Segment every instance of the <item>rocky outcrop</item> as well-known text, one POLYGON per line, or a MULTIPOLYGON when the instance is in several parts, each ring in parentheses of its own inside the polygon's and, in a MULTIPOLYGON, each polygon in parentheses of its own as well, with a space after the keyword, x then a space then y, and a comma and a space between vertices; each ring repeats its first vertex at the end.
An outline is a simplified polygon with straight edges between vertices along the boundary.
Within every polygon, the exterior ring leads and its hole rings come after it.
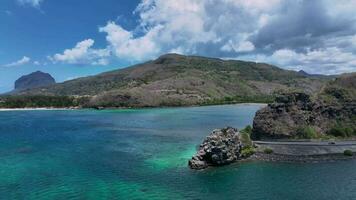
POLYGON ((312 103, 309 95, 302 93, 293 93, 291 94, 285 94, 280 96, 276 98, 276 102, 271 104, 257 112, 253 122, 253 130, 252 139, 274 139, 287 138, 294 137, 299 126, 304 126, 313 123, 315 119, 313 111, 318 106, 312 103))
POLYGON ((50 74, 41 72, 42 71, 37 71, 30 74, 20 77, 15 83, 15 89, 16 91, 20 91, 30 89, 51 85, 56 83, 55 80, 50 74))
POLYGON ((203 142, 200 146, 198 152, 193 156, 191 160, 189 160, 189 164, 190 168, 195 169, 203 169, 209 166, 219 166, 229 164, 239 159, 241 152, 242 148, 242 144, 239 138, 239 133, 237 129, 229 127, 226 128, 214 130, 203 142))
POLYGON ((256 114, 253 124, 253 128, 252 139, 258 140, 279 139, 302 138, 307 138, 320 137, 329 134, 336 136, 348 137, 355 136, 356 132, 356 108, 355 87, 353 87, 356 81, 356 74, 344 76, 337 79, 326 85, 325 88, 318 93, 313 95, 309 95, 301 92, 295 92, 282 94, 276 98, 275 102, 260 110, 256 114))

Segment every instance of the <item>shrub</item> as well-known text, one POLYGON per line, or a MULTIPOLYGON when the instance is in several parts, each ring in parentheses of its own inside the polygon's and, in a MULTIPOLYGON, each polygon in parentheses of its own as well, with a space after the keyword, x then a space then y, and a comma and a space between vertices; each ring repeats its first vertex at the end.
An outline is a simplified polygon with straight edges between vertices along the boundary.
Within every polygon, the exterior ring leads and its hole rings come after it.
POLYGON ((318 135, 316 131, 313 127, 309 126, 307 126, 305 127, 300 128, 297 130, 297 134, 300 138, 305 139, 312 139, 317 138, 317 134, 318 135))
POLYGON ((343 154, 346 156, 353 156, 353 152, 350 150, 345 150, 343 154))
POLYGON ((268 154, 272 154, 273 152, 273 150, 269 148, 265 148, 267 149, 264 149, 264 153, 268 154))
POLYGON ((247 146, 243 148, 241 152, 241 157, 245 158, 249 157, 255 153, 255 149, 251 146, 247 146))
POLYGON ((355 135, 355 130, 353 128, 349 127, 344 127, 340 125, 338 125, 332 128, 328 131, 328 134, 338 137, 350 137, 354 135, 355 135))
POLYGON ((250 136, 252 132, 252 128, 251 125, 246 126, 243 130, 240 131, 248 133, 250 136))
POLYGON ((254 145, 252 143, 252 141, 249 134, 246 132, 240 132, 240 139, 243 145, 247 147, 250 146, 254 145))

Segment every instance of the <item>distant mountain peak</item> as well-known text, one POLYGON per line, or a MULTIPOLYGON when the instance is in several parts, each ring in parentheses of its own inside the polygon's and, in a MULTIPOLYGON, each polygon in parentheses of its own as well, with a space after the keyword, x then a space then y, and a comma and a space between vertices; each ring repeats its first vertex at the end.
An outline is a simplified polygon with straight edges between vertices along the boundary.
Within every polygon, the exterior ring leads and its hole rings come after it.
POLYGON ((49 74, 41 71, 38 71, 25 75, 21 77, 15 81, 15 90, 24 90, 36 88, 50 85, 56 83, 55 79, 49 74))
POLYGON ((303 70, 299 70, 298 73, 304 75, 310 75, 310 74, 303 70))

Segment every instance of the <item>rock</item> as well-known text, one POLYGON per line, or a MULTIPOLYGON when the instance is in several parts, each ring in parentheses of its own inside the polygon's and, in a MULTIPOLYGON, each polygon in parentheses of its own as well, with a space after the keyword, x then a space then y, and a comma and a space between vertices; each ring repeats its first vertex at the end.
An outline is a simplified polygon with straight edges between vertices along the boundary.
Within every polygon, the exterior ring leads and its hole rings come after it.
POLYGON ((276 98, 275 102, 262 109, 257 112, 253 122, 253 129, 251 137, 255 140, 284 139, 297 138, 301 138, 305 137, 302 130, 310 126, 319 135, 323 135, 328 134, 333 127, 342 125, 343 127, 347 127, 356 130, 355 113, 356 107, 354 94, 356 94, 353 88, 348 89, 339 85, 336 88, 332 83, 321 92, 313 96, 299 92, 295 92, 282 94, 276 98))
POLYGON ((241 142, 239 138, 239 133, 237 129, 229 127, 226 128, 214 130, 203 142, 200 146, 197 152, 188 163, 191 169, 203 169, 209 166, 219 166, 229 164, 239 159, 242 147, 241 142))
POLYGON ((19 91, 24 90, 36 88, 50 85, 56 83, 55 80, 50 74, 41 72, 42 71, 39 71, 23 76, 16 80, 15 85, 15 90, 19 91))

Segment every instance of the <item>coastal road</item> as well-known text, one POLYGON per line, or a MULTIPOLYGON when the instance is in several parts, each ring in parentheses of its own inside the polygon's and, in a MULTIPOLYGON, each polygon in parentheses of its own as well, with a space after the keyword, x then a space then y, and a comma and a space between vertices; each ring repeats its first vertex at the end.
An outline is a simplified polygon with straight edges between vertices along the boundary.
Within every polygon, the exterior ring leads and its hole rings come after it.
POLYGON ((272 149, 274 153, 278 154, 287 155, 295 155, 299 156, 310 155, 314 155, 337 154, 342 153, 346 150, 350 150, 356 153, 356 141, 332 141, 334 142, 328 141, 253 141, 257 146, 259 151, 262 151, 267 148, 272 149))
POLYGON ((316 141, 254 141, 255 144, 266 145, 290 145, 307 146, 345 146, 356 145, 356 141, 316 141))

